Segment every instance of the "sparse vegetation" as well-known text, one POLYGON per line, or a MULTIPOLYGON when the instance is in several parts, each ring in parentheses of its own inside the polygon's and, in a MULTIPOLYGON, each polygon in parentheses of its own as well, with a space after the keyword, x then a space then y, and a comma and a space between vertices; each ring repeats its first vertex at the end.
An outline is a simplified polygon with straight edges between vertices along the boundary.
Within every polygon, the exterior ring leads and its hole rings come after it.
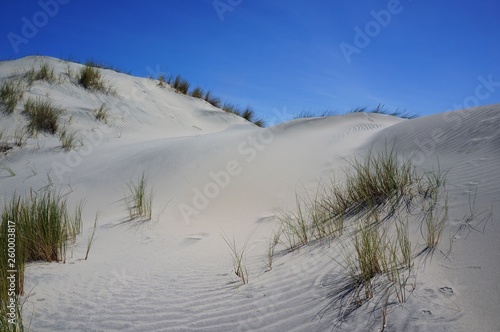
POLYGON ((337 114, 334 111, 326 110, 322 112, 304 111, 303 111, 298 114, 294 116, 294 119, 313 118, 318 118, 332 116, 337 114))
MULTIPOLYGON (((341 302, 348 298, 350 302, 342 304, 343 316, 353 311, 366 301, 375 297, 377 291, 379 296, 393 294, 399 303, 406 302, 408 289, 415 288, 413 268, 415 257, 426 251, 431 252, 439 243, 447 217, 447 201, 444 189, 446 173, 439 170, 430 172, 420 171, 413 166, 411 159, 405 160, 398 159, 393 149, 386 149, 380 153, 370 152, 362 159, 355 159, 348 161, 348 166, 342 169, 342 184, 332 182, 326 185, 321 185, 317 193, 311 197, 297 195, 297 205, 296 210, 281 212, 278 216, 282 230, 282 240, 289 250, 294 250, 313 241, 338 240, 340 252, 333 255, 334 259, 344 270, 350 281, 336 296, 341 302), (416 246, 411 242, 409 227, 412 222, 421 229, 425 248, 419 252, 415 252, 416 246)), ((268 255, 274 252, 270 248, 268 255)), ((269 243, 275 243, 275 238, 269 243)))
POLYGON ((19 296, 24 294, 24 275, 26 262, 35 261, 65 261, 67 242, 72 241, 80 231, 81 223, 81 204, 77 208, 72 216, 68 210, 66 197, 52 192, 35 193, 31 191, 28 197, 24 198, 14 195, 11 201, 4 204, 0 217, 0 264, 5 267, 10 266, 9 269, 4 268, 0 269, 0 327, 2 331, 24 331, 21 312, 22 304, 19 296), (11 280, 7 279, 11 275, 8 270, 16 270, 15 277, 15 289, 10 290, 11 280), (16 310, 12 311, 8 308, 10 298, 14 298, 16 302, 16 310), (8 321, 11 312, 15 319, 16 323, 11 325, 8 321), (11 254, 12 250, 15 250, 15 260, 11 254))
POLYGON ((58 128, 60 115, 65 111, 61 108, 54 105, 51 100, 48 99, 44 100, 38 97, 34 99, 30 98, 24 103, 24 113, 29 117, 28 130, 31 135, 34 135, 38 132, 47 132, 51 134, 55 134, 58 128))
POLYGON ((162 88, 165 88, 167 84, 166 80, 164 75, 163 74, 158 76, 158 86, 162 88))
POLYGON ((240 248, 237 247, 235 238, 230 239, 224 232, 222 236, 229 248, 233 262, 233 270, 236 276, 241 280, 243 284, 248 284, 248 272, 246 266, 246 255, 247 247, 249 240, 253 233, 248 236, 245 241, 242 247, 240 248))
POLYGON ((374 109, 368 111, 366 107, 359 107, 352 110, 351 113, 372 113, 389 115, 397 117, 407 119, 411 119, 416 118, 419 116, 418 115, 410 113, 409 114, 406 110, 402 111, 398 110, 392 112, 384 110, 384 105, 380 104, 374 109))
POLYGON ((193 97, 202 99, 204 95, 203 91, 200 87, 196 87, 196 88, 192 90, 191 95, 193 97))
POLYGON ((213 96, 211 91, 207 91, 205 94, 204 99, 206 101, 210 104, 215 107, 220 108, 221 104, 221 99, 213 96))
POLYGON ((0 89, 0 111, 1 111, 7 114, 12 114, 14 111, 18 103, 22 99, 24 91, 23 87, 21 82, 16 80, 6 80, 1 83, 0 89))
POLYGON ((240 116, 247 120, 247 121, 251 122, 260 127, 264 127, 266 125, 265 124, 264 120, 260 119, 258 119, 255 117, 255 113, 251 106, 247 106, 244 111, 240 113, 240 116))
POLYGON ((93 59, 87 59, 84 64, 95 68, 110 70, 115 71, 115 72, 130 75, 129 71, 122 70, 121 68, 111 64, 102 61, 98 61, 93 59))
POLYGON ((77 132, 73 131, 70 131, 65 128, 61 131, 60 135, 60 139, 62 146, 63 149, 68 152, 75 148, 77 145, 82 147, 83 143, 77 136, 77 132))
POLYGON ((99 68, 94 65, 96 64, 90 62, 85 64, 85 65, 80 71, 77 77, 78 83, 86 89, 92 91, 97 91, 105 93, 111 93, 112 89, 110 85, 104 79, 99 68))
POLYGON ((174 80, 172 84, 172 87, 179 92, 186 95, 188 94, 188 89, 189 91, 190 84, 187 80, 183 79, 180 75, 177 75, 174 80))
POLYGON ((86 254, 84 260, 87 260, 91 248, 95 240, 95 233, 97 226, 97 222, 99 215, 99 211, 96 215, 94 222, 93 229, 92 227, 92 232, 88 238, 87 241, 87 245, 86 254))
POLYGON ((56 76, 54 72, 53 68, 50 67, 48 63, 43 63, 37 71, 33 68, 32 68, 25 73, 23 77, 27 81, 29 85, 32 85, 34 82, 39 80, 44 81, 51 83, 55 82, 56 80, 56 76))
POLYGON ((153 188, 149 188, 148 177, 144 171, 136 183, 127 184, 129 190, 129 194, 124 198, 127 210, 129 215, 129 219, 132 220, 146 221, 151 220, 152 216, 152 204, 154 196, 153 188))
POLYGON ((93 113, 95 119, 106 124, 108 123, 109 113, 108 115, 109 110, 107 106, 103 103, 99 108, 94 110, 93 113))

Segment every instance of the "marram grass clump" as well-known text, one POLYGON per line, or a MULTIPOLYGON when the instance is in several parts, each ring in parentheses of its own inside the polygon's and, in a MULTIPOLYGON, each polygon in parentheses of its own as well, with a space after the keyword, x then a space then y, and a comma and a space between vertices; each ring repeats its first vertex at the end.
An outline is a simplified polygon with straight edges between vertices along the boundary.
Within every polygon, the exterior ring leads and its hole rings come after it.
POLYGON ((28 130, 31 135, 35 135, 39 132, 46 132, 54 135, 58 130, 60 115, 65 112, 61 107, 57 106, 49 99, 43 99, 38 97, 36 98, 29 98, 24 105, 24 111, 27 116, 29 121, 28 125, 28 130))

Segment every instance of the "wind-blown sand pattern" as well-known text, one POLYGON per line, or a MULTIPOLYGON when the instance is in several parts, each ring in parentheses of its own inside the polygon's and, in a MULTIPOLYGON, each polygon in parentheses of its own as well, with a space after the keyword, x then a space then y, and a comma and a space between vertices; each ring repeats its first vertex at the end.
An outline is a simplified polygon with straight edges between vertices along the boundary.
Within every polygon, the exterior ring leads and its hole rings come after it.
MULTIPOLYGON (((83 231, 72 248, 65 263, 28 263, 24 287, 29 295, 23 309, 24 320, 31 323, 31 331, 329 331, 378 331, 382 329, 383 303, 370 300, 348 316, 335 296, 348 279, 338 263, 338 246, 334 243, 312 243, 295 251, 277 250, 271 270, 266 266, 268 242, 277 226, 276 211, 295 208, 296 193, 315 192, 320 180, 327 180, 345 166, 347 159, 392 146, 400 158, 413 156, 414 163, 425 170, 446 170, 449 213, 440 243, 431 257, 417 259, 415 284, 404 304, 392 303, 387 308, 385 331, 500 331, 500 225, 498 204, 500 196, 500 104, 406 120, 382 114, 357 113, 321 118, 291 120, 268 128, 259 128, 243 119, 215 108, 203 100, 181 95, 168 88, 160 88, 154 80, 101 70, 116 91, 116 95, 89 92, 63 78, 68 67, 77 72, 81 65, 45 57, 30 57, 0 63, 0 79, 5 79, 44 62, 55 68, 60 83, 36 82, 24 96, 48 96, 67 111, 62 122, 83 136, 84 148, 64 153, 57 137, 42 134, 28 140, 26 147, 10 150, 0 161, 13 170, 16 176, 0 173, 0 193, 5 201, 15 192, 22 193, 48 186, 71 192, 69 199, 72 204, 85 200, 83 231), (145 170, 154 189, 153 220, 138 226, 126 221, 127 215, 122 199, 126 195, 128 183, 139 176, 145 170), (228 247, 221 236, 225 233, 240 245, 249 237, 246 260, 250 283, 243 285, 234 273, 228 247), (110 108, 108 125, 96 121, 89 113, 104 103, 110 108), (87 261, 83 260, 96 211, 100 211, 96 236, 87 261), (483 214, 472 222, 474 229, 463 227, 463 218, 470 213, 471 197, 475 199, 474 210, 483 214), (212 197, 196 197, 211 182, 212 197), (229 168, 237 168, 237 175, 220 178, 229 168), (54 164, 68 166, 63 173, 54 170, 54 164)), ((0 114, 0 128, 14 128, 24 123, 19 104, 14 115, 0 114)))

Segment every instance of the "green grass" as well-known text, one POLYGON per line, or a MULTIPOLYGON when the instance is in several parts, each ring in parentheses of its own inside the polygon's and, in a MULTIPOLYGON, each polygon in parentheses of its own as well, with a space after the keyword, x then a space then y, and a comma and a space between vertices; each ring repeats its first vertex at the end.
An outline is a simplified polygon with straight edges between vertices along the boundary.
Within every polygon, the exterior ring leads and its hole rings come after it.
POLYGON ((22 98, 24 93, 24 89, 22 83, 16 80, 7 80, 3 81, 0 87, 0 111, 1 111, 7 114, 11 114, 14 112, 15 108, 19 102, 22 98))
POLYGON ((86 63, 84 67, 83 66, 77 76, 77 80, 80 85, 86 89, 92 91, 96 91, 106 93, 113 93, 111 86, 104 79, 98 66, 97 68, 94 63, 90 62, 91 63, 86 63))
POLYGON ((36 81, 45 81, 51 83, 55 82, 56 80, 56 76, 54 70, 47 63, 43 63, 39 68, 40 69, 36 70, 33 68, 27 71, 23 76, 23 78, 27 81, 29 85, 31 85, 36 81))
POLYGON ((78 146, 82 146, 83 144, 82 140, 78 138, 77 133, 76 131, 70 131, 65 128, 61 131, 60 135, 60 139, 62 146, 62 147, 67 153, 78 146))
POLYGON ((146 221, 151 220, 152 216, 152 206, 154 195, 153 188, 149 186, 147 173, 143 172, 135 184, 132 180, 131 183, 127 185, 129 190, 128 195, 124 198, 127 210, 129 215, 129 219, 132 220, 146 221))
POLYGON ((193 97, 202 99, 204 95, 204 94, 203 90, 199 87, 196 87, 196 88, 192 90, 191 95, 193 97))
POLYGON ((5 268, 0 269, 0 327, 2 331, 24 331, 21 314, 22 304, 19 297, 24 294, 24 283, 25 263, 32 261, 65 261, 66 251, 68 241, 75 240, 76 235, 80 233, 81 223, 81 204, 77 207, 73 214, 69 212, 66 196, 51 192, 36 193, 31 190, 29 196, 23 198, 14 194, 10 202, 5 203, 0 215, 0 265, 6 267, 12 263, 10 270, 16 270, 15 289, 13 293, 9 294, 9 284, 7 278, 9 274, 5 268), (17 309, 15 313, 16 325, 9 324, 7 319, 8 303, 10 297, 17 299, 17 309), (13 249, 9 250, 8 248, 15 248, 15 262, 12 255, 13 249))
POLYGON ((87 260, 91 248, 95 240, 95 233, 97 226, 97 221, 99 217, 99 211, 96 215, 94 222, 94 223, 91 234, 90 235, 87 240, 87 245, 86 254, 84 260, 87 260))
POLYGON ((187 80, 183 79, 180 75, 177 75, 173 81, 172 86, 174 89, 183 94, 187 95, 189 90, 190 84, 187 80))
POLYGON ((256 118, 255 113, 251 106, 247 106, 239 115, 248 121, 251 122, 260 127, 265 127, 265 123, 264 120, 256 118))
POLYGON ((166 79, 164 75, 159 75, 157 81, 158 79, 158 86, 162 88, 165 88, 167 84, 166 79))
POLYGON ((376 283, 382 279, 382 292, 392 292, 400 303, 404 303, 407 298, 407 288, 409 279, 412 274, 414 263, 414 256, 410 240, 408 224, 395 221, 393 225, 396 231, 393 236, 389 235, 389 228, 378 223, 378 217, 372 216, 356 223, 354 232, 347 237, 342 239, 343 243, 340 255, 341 259, 335 259, 344 269, 346 274, 350 279, 351 288, 355 299, 359 304, 371 299, 375 296, 376 283))
POLYGON ((305 110, 294 116, 294 119, 316 118, 326 117, 336 115, 336 114, 334 111, 326 110, 322 112, 305 111, 305 110))
POLYGON ((109 110, 107 106, 103 103, 101 106, 93 111, 94 118, 99 121, 106 124, 108 123, 109 115, 109 110))
POLYGON ((248 236, 245 241, 242 247, 240 248, 237 247, 235 238, 230 239, 224 232, 222 236, 229 248, 233 263, 233 271, 238 278, 239 278, 243 284, 247 284, 249 280, 248 277, 248 271, 246 267, 246 255, 248 243, 253 233, 248 236))
POLYGON ((45 100, 38 97, 34 99, 30 98, 24 103, 24 111, 29 120, 28 126, 28 130, 31 135, 33 135, 39 132, 46 132, 54 135, 58 129, 60 116, 64 111, 63 109, 53 104, 51 100, 47 99, 45 100))
MULTIPOLYGON (((280 212, 277 216, 281 229, 280 241, 291 251, 314 242, 338 241, 337 252, 331 255, 348 277, 346 285, 341 286, 337 300, 342 301, 350 298, 347 311, 354 310, 365 302, 377 296, 393 296, 400 304, 407 300, 407 293, 415 289, 414 261, 416 257, 425 252, 431 253, 439 245, 448 215, 447 195, 445 190, 446 172, 439 170, 431 171, 417 170, 410 159, 399 159, 393 149, 386 149, 379 152, 370 151, 362 158, 347 160, 347 166, 342 169, 338 180, 321 184, 315 195, 297 195, 295 209, 280 212), (418 232, 409 233, 411 224, 416 231, 420 227, 423 244, 417 239, 418 232)), ((268 255, 274 255, 274 247, 269 246, 268 255)), ((271 240, 271 244, 276 242, 275 238, 271 240)))
POLYGON ((213 106, 219 108, 220 108, 221 104, 221 99, 213 96, 211 91, 207 91, 205 94, 203 99, 213 106))
POLYGON ((392 112, 385 110, 383 105, 381 104, 380 103, 377 107, 372 110, 369 110, 365 107, 359 107, 354 109, 349 113, 367 113, 384 114, 406 119, 413 119, 418 117, 418 115, 411 113, 407 112, 406 110, 402 111, 398 110, 392 112))
POLYGON ((95 68, 110 70, 115 71, 115 72, 130 75, 131 73, 132 72, 124 70, 121 68, 116 66, 102 61, 98 61, 93 59, 87 59, 84 64, 95 68))

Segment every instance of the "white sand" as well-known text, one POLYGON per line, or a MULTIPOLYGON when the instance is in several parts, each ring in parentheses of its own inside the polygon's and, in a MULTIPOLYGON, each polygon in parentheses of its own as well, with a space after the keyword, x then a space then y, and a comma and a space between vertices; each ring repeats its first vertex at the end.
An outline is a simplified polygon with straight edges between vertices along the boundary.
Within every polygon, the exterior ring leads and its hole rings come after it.
MULTIPOLYGON (((496 105, 404 120, 385 115, 360 113, 317 119, 294 120, 271 128, 261 129, 240 118, 216 109, 204 101, 182 95, 156 85, 154 81, 104 70, 105 76, 117 91, 116 96, 91 93, 66 81, 59 84, 36 82, 25 96, 49 96, 68 111, 63 117, 68 129, 78 130, 86 145, 77 151, 63 152, 57 137, 39 135, 37 139, 29 139, 26 147, 13 149, 0 162, 15 171, 16 176, 0 173, 0 195, 8 200, 14 192, 23 193, 49 185, 64 191, 72 191, 69 198, 72 205, 85 198, 83 234, 78 238, 67 263, 32 263, 27 266, 25 288, 30 294, 24 307, 24 317, 34 331, 330 331, 334 327, 347 331, 376 331, 382 326, 380 303, 367 303, 339 323, 339 313, 330 295, 347 279, 333 257, 338 257, 337 246, 313 244, 293 253, 281 253, 275 258, 272 271, 266 268, 268 240, 277 225, 272 217, 278 209, 294 208, 296 192, 314 191, 319 180, 338 173, 346 158, 357 156, 371 148, 378 149, 391 142, 401 156, 416 153, 415 162, 426 169, 448 170, 449 216, 440 245, 431 258, 419 265, 415 289, 405 303, 389 305, 386 331, 500 331, 500 227, 499 223, 500 171, 500 105, 496 105), (154 220, 140 227, 130 227, 123 201, 130 179, 135 179, 146 170, 154 187, 154 220), (242 285, 234 274, 228 248, 221 235, 224 231, 240 245, 251 234, 247 257, 250 284, 242 285), (469 212, 469 199, 475 195, 477 211, 493 211, 493 219, 471 231, 457 232, 464 216, 469 212), (109 126, 95 121, 89 113, 105 102, 110 108, 109 126), (97 211, 101 211, 95 241, 88 260, 84 261, 87 240, 97 211), (210 197, 199 195, 207 189, 210 197)), ((2 79, 45 61, 63 78, 68 67, 75 72, 82 66, 51 58, 30 57, 0 63, 0 75, 2 79)), ((14 116, 0 115, 0 129, 11 131, 25 123, 19 104, 14 116)))

